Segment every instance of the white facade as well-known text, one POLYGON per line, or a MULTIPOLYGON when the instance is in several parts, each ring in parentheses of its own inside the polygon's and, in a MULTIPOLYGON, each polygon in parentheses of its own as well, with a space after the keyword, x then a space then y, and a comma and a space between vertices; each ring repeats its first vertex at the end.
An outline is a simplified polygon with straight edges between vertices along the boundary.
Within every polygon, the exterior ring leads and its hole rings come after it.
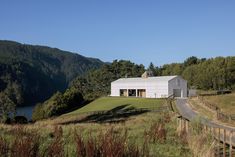
POLYGON ((177 97, 187 97, 187 81, 182 78, 183 77, 177 76, 161 76, 159 77, 153 77, 141 78, 143 77, 137 78, 122 78, 115 81, 111 83, 111 96, 133 96, 137 97, 156 98, 160 98, 167 97, 174 94, 177 97))

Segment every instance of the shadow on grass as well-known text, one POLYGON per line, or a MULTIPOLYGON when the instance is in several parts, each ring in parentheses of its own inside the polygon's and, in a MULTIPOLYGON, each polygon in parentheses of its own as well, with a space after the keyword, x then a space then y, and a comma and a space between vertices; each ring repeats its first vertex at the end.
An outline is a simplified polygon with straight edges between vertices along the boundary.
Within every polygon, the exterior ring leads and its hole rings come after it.
POLYGON ((60 123, 63 125, 73 124, 80 123, 92 123, 90 122, 97 123, 116 123, 125 122, 129 117, 139 115, 147 112, 150 110, 144 109, 137 109, 134 107, 127 107, 131 104, 127 104, 119 106, 107 111, 94 112, 87 116, 82 119, 70 121, 68 122, 60 123))

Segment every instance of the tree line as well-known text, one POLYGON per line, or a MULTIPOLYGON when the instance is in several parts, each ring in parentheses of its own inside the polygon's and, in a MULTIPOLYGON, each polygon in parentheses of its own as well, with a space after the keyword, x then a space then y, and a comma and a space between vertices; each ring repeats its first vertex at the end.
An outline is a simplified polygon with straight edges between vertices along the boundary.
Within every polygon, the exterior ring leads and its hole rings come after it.
POLYGON ((149 67, 149 69, 153 71, 156 76, 175 75, 180 75, 185 79, 189 82, 188 83, 189 88, 201 89, 206 90, 230 89, 234 90, 235 88, 235 57, 231 56, 227 57, 219 57, 207 59, 204 58, 200 59, 194 56, 188 58, 182 63, 178 63, 166 64, 162 66, 158 67, 156 67, 151 63, 149 67))

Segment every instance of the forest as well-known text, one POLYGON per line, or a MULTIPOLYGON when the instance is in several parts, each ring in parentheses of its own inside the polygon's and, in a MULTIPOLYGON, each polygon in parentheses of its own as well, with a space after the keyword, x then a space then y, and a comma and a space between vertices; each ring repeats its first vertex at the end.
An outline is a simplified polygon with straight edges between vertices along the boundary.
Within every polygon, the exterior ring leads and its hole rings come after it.
POLYGON ((194 56, 188 58, 182 63, 178 63, 166 64, 162 66, 158 67, 156 67, 152 64, 150 64, 149 69, 153 71, 155 75, 159 76, 170 75, 180 75, 185 79, 188 81, 188 86, 191 88, 207 90, 231 89, 235 89, 235 56, 222 57, 208 58, 210 59, 203 58, 201 59, 194 56))
POLYGON ((96 69, 102 66, 104 63, 98 59, 90 58, 85 57, 78 54, 60 50, 56 48, 53 48, 42 46, 21 44, 16 42, 10 41, 6 41, 0 40, 0 89, 1 95, 7 95, 17 106, 24 105, 29 105, 44 101, 53 95, 56 91, 64 92, 68 86, 71 81, 79 75, 83 75, 88 71, 92 69, 96 69))

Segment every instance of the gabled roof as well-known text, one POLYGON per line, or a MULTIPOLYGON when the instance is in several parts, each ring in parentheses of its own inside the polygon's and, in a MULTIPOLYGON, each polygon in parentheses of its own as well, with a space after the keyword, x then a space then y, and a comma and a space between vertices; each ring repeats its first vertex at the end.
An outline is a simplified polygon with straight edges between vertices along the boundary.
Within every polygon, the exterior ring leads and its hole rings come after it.
POLYGON ((145 82, 167 82, 173 79, 174 78, 179 77, 176 75, 174 76, 166 76, 150 77, 144 78, 140 77, 136 78, 121 78, 111 83, 130 83, 134 82, 132 83, 145 82))

